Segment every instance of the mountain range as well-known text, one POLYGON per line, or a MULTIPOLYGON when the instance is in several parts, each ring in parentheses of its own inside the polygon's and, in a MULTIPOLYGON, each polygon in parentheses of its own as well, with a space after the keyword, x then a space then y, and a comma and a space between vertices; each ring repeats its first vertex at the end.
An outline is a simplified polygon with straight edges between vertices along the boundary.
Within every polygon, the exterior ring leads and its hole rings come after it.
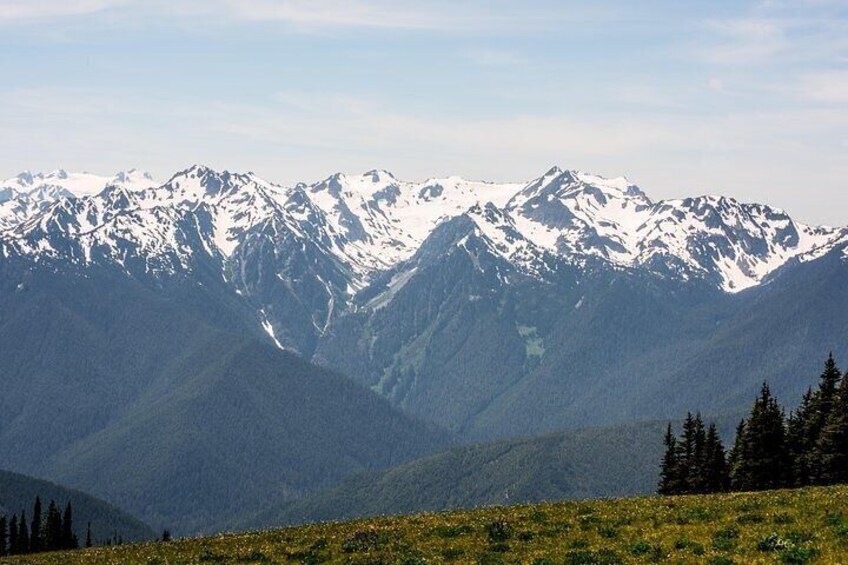
POLYGON ((193 166, 162 182, 135 170, 108 177, 79 173, 22 174, 0 184, 0 372, 8 392, 0 398, 0 449, 12 454, 12 467, 89 490, 148 520, 194 532, 233 522, 232 515, 278 496, 281 504, 334 484, 352 472, 377 472, 459 443, 486 441, 680 416, 693 407, 711 414, 735 413, 750 402, 764 378, 778 395, 795 398, 815 380, 819 363, 828 350, 844 355, 848 341, 848 229, 804 225, 777 208, 711 196, 655 201, 633 183, 555 167, 524 183, 489 183, 452 177, 407 183, 382 170, 283 187, 254 175, 193 166))

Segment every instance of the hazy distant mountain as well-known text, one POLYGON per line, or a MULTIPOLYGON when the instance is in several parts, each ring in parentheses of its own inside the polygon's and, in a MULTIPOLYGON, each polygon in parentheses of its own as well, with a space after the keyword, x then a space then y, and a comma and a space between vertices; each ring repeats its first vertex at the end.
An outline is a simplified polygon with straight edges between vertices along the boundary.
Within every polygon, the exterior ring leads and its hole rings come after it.
POLYGON ((73 509, 74 530, 79 540, 84 543, 88 524, 91 525, 92 538, 95 542, 104 541, 118 535, 126 541, 153 540, 159 534, 142 522, 113 506, 88 494, 61 486, 50 482, 8 471, 0 470, 0 515, 5 515, 8 521, 14 513, 19 516, 24 510, 31 519, 34 500, 37 496, 41 497, 43 504, 47 505, 53 499, 62 510, 69 501, 73 509))
POLYGON ((137 171, 106 178, 68 173, 23 174, 4 183, 0 196, 0 371, 8 389, 0 399, 0 445, 16 469, 39 472, 109 498, 154 523, 193 529, 215 527, 277 488, 286 501, 336 481, 352 471, 384 468, 445 446, 448 437, 420 421, 438 424, 465 440, 492 439, 677 416, 691 408, 716 413, 746 406, 766 377, 779 395, 795 399, 816 377, 819 363, 828 350, 844 355, 848 341, 847 230, 807 226, 768 206, 712 196, 655 202, 630 182, 555 168, 524 184, 497 184, 450 178, 407 183, 382 170, 285 187, 255 176, 194 166, 159 184, 137 171), (317 369, 291 353, 333 370, 317 369))

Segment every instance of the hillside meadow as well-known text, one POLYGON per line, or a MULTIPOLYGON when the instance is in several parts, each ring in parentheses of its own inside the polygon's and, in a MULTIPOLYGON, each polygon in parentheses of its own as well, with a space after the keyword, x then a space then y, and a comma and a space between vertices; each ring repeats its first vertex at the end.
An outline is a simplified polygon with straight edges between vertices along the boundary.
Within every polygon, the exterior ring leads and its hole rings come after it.
POLYGON ((848 563, 848 486, 761 492, 672 497, 651 497, 522 505, 306 525, 281 529, 128 545, 3 559, 2 564, 121 564, 172 565, 194 563, 287 563, 404 564, 444 563, 600 565, 622 563, 702 563, 714 565, 769 563, 848 563))

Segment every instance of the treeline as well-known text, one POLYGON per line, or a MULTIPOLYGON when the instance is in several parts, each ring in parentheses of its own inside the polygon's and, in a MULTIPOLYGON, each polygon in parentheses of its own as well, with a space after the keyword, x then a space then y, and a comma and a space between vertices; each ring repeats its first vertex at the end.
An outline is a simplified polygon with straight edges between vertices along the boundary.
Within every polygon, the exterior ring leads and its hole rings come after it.
POLYGON ((842 375, 831 353, 826 362, 817 387, 806 392, 797 410, 788 416, 764 383, 748 417, 739 423, 733 447, 727 453, 713 423, 706 430, 700 414, 687 416, 680 437, 675 436, 670 423, 664 439, 665 447, 658 490, 659 494, 690 494, 729 491, 745 491, 832 484, 848 482, 848 377, 842 375))
MULTIPOLYGON (((43 515, 41 498, 37 496, 34 503, 31 522, 28 522, 25 510, 19 514, 13 514, 10 519, 5 515, 0 516, 0 556, 26 554, 47 551, 74 549, 79 548, 79 542, 74 532, 73 519, 73 509, 69 501, 62 513, 53 499, 49 502, 47 513, 43 515)), ((87 547, 91 547, 91 534, 89 525, 85 542, 87 547)))

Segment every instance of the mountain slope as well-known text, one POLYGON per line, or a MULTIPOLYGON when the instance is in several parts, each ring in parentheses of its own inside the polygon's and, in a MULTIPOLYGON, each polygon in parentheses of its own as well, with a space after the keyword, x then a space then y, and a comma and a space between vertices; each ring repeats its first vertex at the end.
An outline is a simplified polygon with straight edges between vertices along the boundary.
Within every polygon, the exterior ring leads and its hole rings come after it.
POLYGON ((136 541, 154 539, 157 534, 144 523, 103 501, 82 492, 66 488, 50 482, 12 472, 0 470, 0 514, 6 514, 7 518, 14 514, 20 515, 22 510, 26 511, 30 518, 35 497, 39 495, 45 505, 54 499, 60 508, 64 508, 69 501, 72 505, 76 536, 81 540, 85 540, 87 526, 90 522, 93 541, 110 539, 116 533, 127 541, 136 541))
POLYGON ((249 527, 260 527, 373 516, 567 499, 620 496, 650 493, 655 490, 665 423, 647 423, 620 427, 579 431, 530 439, 508 440, 487 444, 460 447, 376 473, 356 476, 292 503, 275 504, 250 520, 249 527))
POLYGON ((208 531, 239 512, 255 507, 270 493, 291 497, 327 484, 352 471, 381 468, 427 453, 445 444, 446 436, 393 410, 386 401, 342 377, 316 367, 291 354, 277 350, 251 317, 249 306, 215 278, 168 282, 131 278, 119 270, 84 268, 81 274, 56 274, 47 266, 35 270, 27 263, 1 262, 0 336, 9 353, 0 358, 0 374, 4 374, 4 394, 0 400, 0 445, 10 467, 47 476, 107 498, 153 523, 183 532, 208 531))

